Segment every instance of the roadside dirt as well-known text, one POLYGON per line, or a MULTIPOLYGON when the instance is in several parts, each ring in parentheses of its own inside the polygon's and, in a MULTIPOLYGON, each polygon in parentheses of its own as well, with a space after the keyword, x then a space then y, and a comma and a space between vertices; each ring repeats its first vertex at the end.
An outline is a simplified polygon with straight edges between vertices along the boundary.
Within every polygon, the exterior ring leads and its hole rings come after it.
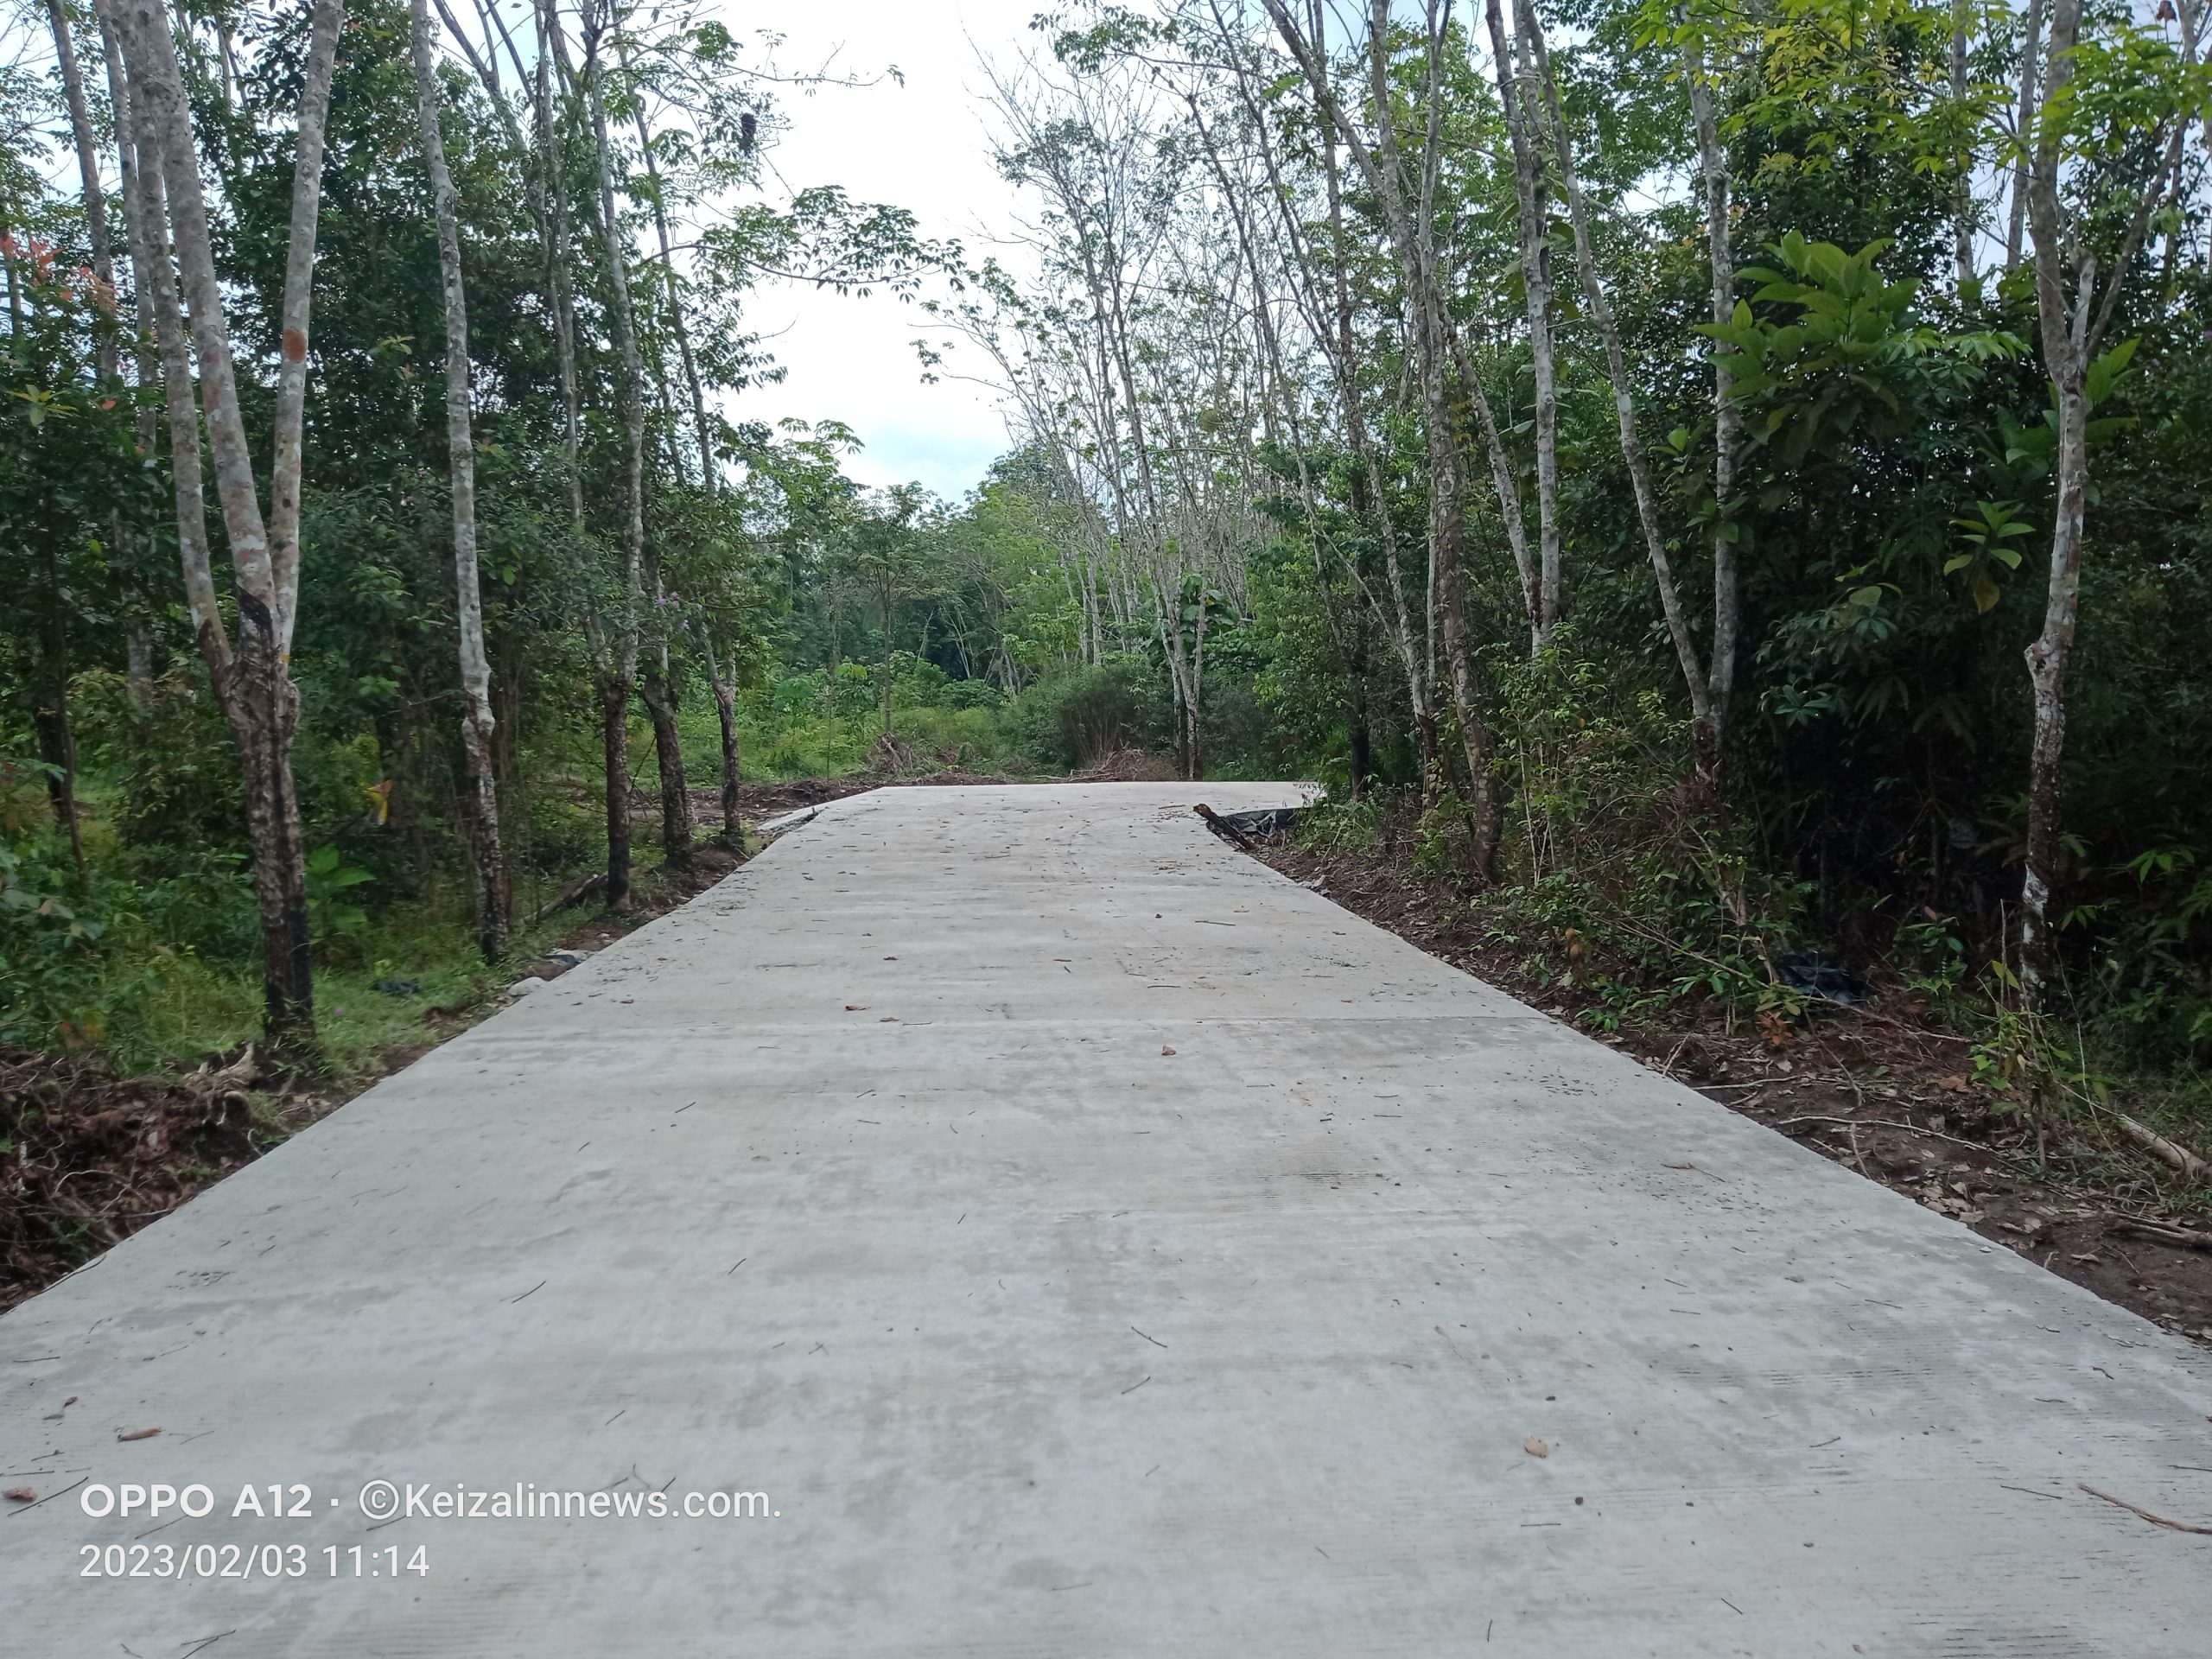
MULTIPOLYGON (((90 1058, 0 1048, 0 1312, 21 1302, 259 1156, 389 1075, 505 1006, 505 984, 521 976, 556 976, 567 967, 549 957, 519 964, 481 998, 424 1010, 422 1039, 385 1050, 367 1065, 341 1077, 308 1078, 276 1073, 264 1065, 251 1045, 210 1059, 182 1077, 116 1077, 90 1058)), ((718 845, 701 845, 688 874, 653 868, 637 876, 632 908, 618 915, 578 908, 556 948, 589 951, 602 947, 714 885, 742 861, 718 845)))
MULTIPOLYGON (((1600 1039, 1738 1113, 1771 1128, 2170 1330, 2212 1347, 2212 1190, 2183 1188, 2167 1168, 2087 1124, 2037 1132, 1972 1078, 1967 1040, 1925 1027, 1878 994, 1866 1011, 1730 1028, 1718 1014, 1600 1035, 1600 1039)), ((1495 945, 1448 890, 1416 882, 1389 855, 1325 855, 1295 849, 1279 836, 1253 844, 1265 862, 1361 917, 1553 1015, 1589 1030, 1594 1000, 1562 983, 1534 983, 1516 951, 1495 945)))

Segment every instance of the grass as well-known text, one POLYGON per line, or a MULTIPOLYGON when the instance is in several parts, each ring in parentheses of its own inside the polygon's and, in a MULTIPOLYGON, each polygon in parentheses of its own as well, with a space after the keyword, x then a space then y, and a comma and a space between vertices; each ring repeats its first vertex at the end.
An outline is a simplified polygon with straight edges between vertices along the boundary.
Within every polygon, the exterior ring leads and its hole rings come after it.
MULTIPOLYGON (((482 961, 469 918, 402 908, 356 938, 324 942, 317 955, 315 1013, 327 1063, 336 1080, 359 1074, 392 1051, 430 1042, 441 1036, 423 1018, 434 1007, 456 1014, 480 1004, 519 976, 523 965, 554 946, 579 920, 574 909, 517 931, 507 956, 497 965, 482 961), (377 989, 378 981, 416 986, 404 995, 377 989)), ((113 1008, 104 1046, 118 1070, 132 1072, 171 1072, 191 1069, 212 1054, 231 1052, 261 1033, 262 991, 258 965, 213 960, 145 941, 125 940, 107 958, 107 982, 138 988, 113 1008)))

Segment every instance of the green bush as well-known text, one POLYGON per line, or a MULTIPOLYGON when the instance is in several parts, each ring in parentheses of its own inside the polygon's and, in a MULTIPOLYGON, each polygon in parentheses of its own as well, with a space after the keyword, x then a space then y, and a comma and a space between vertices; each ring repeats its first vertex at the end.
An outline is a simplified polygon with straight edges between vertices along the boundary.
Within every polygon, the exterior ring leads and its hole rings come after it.
POLYGON ((1166 747, 1167 740, 1167 712, 1160 689, 1143 658, 1120 656, 1098 667, 1086 668, 1048 680, 1023 692, 1019 706, 1021 738, 1029 753, 1040 762, 1072 770, 1086 769, 1120 748, 1166 747))

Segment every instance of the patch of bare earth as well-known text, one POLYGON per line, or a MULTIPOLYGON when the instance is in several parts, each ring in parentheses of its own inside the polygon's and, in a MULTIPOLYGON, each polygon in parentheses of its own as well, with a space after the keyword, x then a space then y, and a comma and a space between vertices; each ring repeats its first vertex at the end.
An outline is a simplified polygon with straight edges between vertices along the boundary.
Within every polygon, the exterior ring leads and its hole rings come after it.
MULTIPOLYGON (((342 1075, 302 1077, 267 1068, 250 1044, 181 1076, 116 1077, 93 1058, 0 1048, 0 1311, 26 1300, 405 1065, 502 1007, 509 974, 468 1002, 426 1008, 422 1039, 379 1052, 367 1065, 342 1075)), ((563 933, 559 948, 589 951, 604 946, 719 881, 742 861, 718 845, 697 848, 689 871, 653 868, 638 875, 632 907, 621 912, 583 914, 563 933)), ((568 969, 550 956, 517 966, 516 973, 550 979, 568 969)))
MULTIPOLYGON (((2168 1329, 2212 1346, 2212 1192, 2179 1189, 2166 1167, 2094 1125, 2071 1123, 2038 1132, 1972 1078, 1968 1040, 1928 1027, 1909 1006, 1818 1015, 1794 1027, 1777 1020, 1732 1029, 1718 1013, 1669 1012, 1669 1023, 1624 1028, 1599 1039, 1737 1112, 1777 1130, 2168 1329)), ((1282 836, 1252 842, 1249 849, 1278 871, 1368 920, 1551 1014, 1588 1029, 1595 999, 1561 982, 1538 983, 1518 950, 1490 941, 1485 926, 1446 887, 1418 882, 1390 855, 1321 854, 1295 849, 1282 836)))

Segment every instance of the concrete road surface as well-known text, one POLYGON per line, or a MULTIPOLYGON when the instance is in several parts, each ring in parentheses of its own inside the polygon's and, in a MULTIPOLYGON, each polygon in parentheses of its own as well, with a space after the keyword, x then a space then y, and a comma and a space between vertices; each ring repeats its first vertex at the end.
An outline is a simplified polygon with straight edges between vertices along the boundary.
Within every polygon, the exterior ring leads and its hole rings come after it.
POLYGON ((1188 809, 1279 803, 1283 785, 1129 785, 887 790, 835 803, 724 884, 409 1069, 0 1322, 0 1477, 48 1501, 0 1507, 0 1653, 28 1659, 580 1656, 2212 1656, 2212 1539, 2155 1525, 2083 1486, 2177 1521, 2212 1525, 2212 1357, 1428 958, 1213 840, 1188 809))

